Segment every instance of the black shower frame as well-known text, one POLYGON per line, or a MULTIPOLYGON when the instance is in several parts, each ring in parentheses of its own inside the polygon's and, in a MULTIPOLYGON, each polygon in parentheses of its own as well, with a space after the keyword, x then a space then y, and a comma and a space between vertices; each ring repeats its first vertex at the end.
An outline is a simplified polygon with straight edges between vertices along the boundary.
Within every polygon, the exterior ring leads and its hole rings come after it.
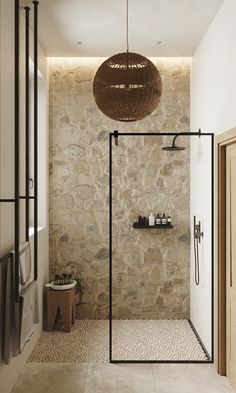
POLYGON ((199 130, 199 132, 165 132, 129 133, 120 133, 117 130, 109 133, 109 363, 176 363, 203 363, 205 364, 214 363, 214 133, 204 133, 199 130), (184 136, 199 136, 197 137, 207 136, 211 136, 211 358, 207 353, 201 340, 191 322, 189 322, 203 349, 208 356, 208 360, 204 361, 200 360, 127 360, 116 360, 112 359, 112 142, 114 137, 116 146, 118 143, 118 138, 124 136, 175 136, 179 135, 184 136))
MULTIPOLYGON (((30 18, 30 7, 24 7, 25 13, 25 121, 25 169, 26 173, 25 184, 25 195, 20 195, 20 85, 20 0, 14 0, 14 80, 14 172, 14 197, 10 198, 0 198, 0 203, 10 203, 14 204, 14 292, 15 302, 19 303, 20 299, 19 288, 19 270, 20 238, 20 200, 25 200, 25 240, 29 241, 29 201, 34 200, 34 281, 38 281, 38 9, 39 1, 32 1, 33 7, 34 33, 34 125, 34 195, 29 195, 29 163, 29 105, 29 40, 30 18)), ((10 252, 0 258, 0 263, 8 262, 13 260, 13 253, 10 252)))

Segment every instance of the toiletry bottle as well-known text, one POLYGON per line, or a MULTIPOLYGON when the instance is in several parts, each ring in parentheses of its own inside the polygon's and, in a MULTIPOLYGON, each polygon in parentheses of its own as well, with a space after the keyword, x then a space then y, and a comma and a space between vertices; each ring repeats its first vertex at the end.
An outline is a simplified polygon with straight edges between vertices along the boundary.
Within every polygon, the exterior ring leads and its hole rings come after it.
POLYGON ((156 225, 160 225, 161 223, 161 218, 159 214, 159 212, 156 217, 156 225))
POLYGON ((171 224, 172 220, 171 216, 169 214, 167 217, 167 223, 170 224, 171 224))
POLYGON ((68 273, 63 273, 63 285, 66 285, 68 283, 67 274, 68 273))
POLYGON ((155 217, 153 213, 151 213, 149 217, 149 226, 155 226, 155 217))
POLYGON ((54 283, 53 281, 54 285, 58 285, 59 284, 59 280, 60 276, 57 274, 56 274, 54 279, 54 283))
POLYGON ((161 225, 166 225, 167 223, 167 219, 165 215, 165 213, 163 213, 161 223, 163 224, 161 225))

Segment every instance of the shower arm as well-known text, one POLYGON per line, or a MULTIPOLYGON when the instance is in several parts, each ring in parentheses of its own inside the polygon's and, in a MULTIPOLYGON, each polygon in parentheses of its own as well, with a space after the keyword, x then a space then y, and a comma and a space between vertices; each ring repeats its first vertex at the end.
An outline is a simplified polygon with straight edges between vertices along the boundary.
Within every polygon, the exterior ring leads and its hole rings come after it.
POLYGON ((176 147, 175 142, 177 137, 183 135, 181 136, 194 135, 199 135, 197 136, 201 137, 201 130, 200 128, 198 132, 188 132, 190 133, 183 132, 177 133, 173 139, 172 146, 174 148, 176 147))
POLYGON ((176 139, 179 135, 177 135, 173 138, 172 147, 175 148, 176 147, 175 143, 176 139))

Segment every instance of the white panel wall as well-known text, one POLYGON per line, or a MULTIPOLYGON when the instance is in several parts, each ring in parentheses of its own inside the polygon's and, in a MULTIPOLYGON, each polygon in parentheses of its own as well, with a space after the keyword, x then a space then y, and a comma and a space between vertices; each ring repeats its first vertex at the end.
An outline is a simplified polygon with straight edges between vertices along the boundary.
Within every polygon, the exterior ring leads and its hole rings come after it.
MULTIPOLYGON (((48 110, 47 93, 48 89, 47 64, 47 59, 41 47, 39 45, 39 70, 43 77, 43 82, 46 96, 43 100, 40 94, 39 101, 39 105, 44 105, 43 117, 40 118, 39 125, 39 130, 40 134, 39 141, 40 156, 39 169, 39 177, 40 195, 39 206, 41 211, 43 206, 43 219, 39 218, 39 224, 44 226, 39 232, 39 278, 38 282, 40 311, 40 324, 35 325, 34 332, 31 340, 25 347, 22 353, 11 361, 10 365, 0 365, 0 377, 1 385, 0 389, 1 393, 9 393, 14 385, 42 331, 43 319, 43 287, 48 278, 48 218, 46 212, 48 212, 48 133, 47 114, 48 110)), ((0 193, 1 197, 9 197, 14 196, 14 0, 0 0, 0 59, 1 63, 0 72, 0 183, 0 193)), ((14 247, 14 208, 0 205, 0 255, 3 255, 14 247)), ((20 21, 21 39, 20 75, 21 97, 21 114, 20 119, 21 133, 21 158, 24 157, 24 145, 23 141, 24 121, 24 44, 23 40, 24 34, 24 17, 21 13, 20 21)), ((20 180, 21 192, 24 192, 24 165, 20 166, 20 180)), ((22 210, 21 219, 21 240, 24 240, 24 214, 22 210)), ((30 43, 31 41, 30 55, 33 59, 32 35, 31 31, 30 43)), ((33 248, 32 236, 31 243, 33 248)))
MULTIPOLYGON (((235 99, 236 83, 236 25, 235 21, 236 9, 236 0, 225 0, 201 42, 192 59, 191 92, 191 131, 197 131, 200 127, 203 132, 213 132, 217 134, 236 126, 236 103, 235 99)), ((204 230, 204 242, 200 253, 201 267, 201 285, 196 289, 193 274, 194 268, 193 251, 191 255, 191 319, 208 351, 211 352, 211 328, 209 315, 211 307, 209 302, 211 269, 210 264, 210 243, 211 239, 209 231, 210 219, 210 174, 209 169, 210 151, 209 146, 206 142, 192 139, 191 146, 191 161, 190 165, 191 183, 191 218, 195 214, 203 220, 204 230)))
POLYGON ((202 340, 209 354, 211 354, 211 293, 212 289, 211 285, 212 273, 211 265, 212 261, 211 242, 212 238, 211 227, 211 139, 207 135, 200 138, 196 137, 192 137, 190 151, 190 208, 191 242, 190 295, 190 318, 202 340), (199 246, 199 254, 200 280, 199 287, 195 283, 195 266, 193 242, 193 216, 195 215, 198 221, 200 220, 204 235, 199 246))

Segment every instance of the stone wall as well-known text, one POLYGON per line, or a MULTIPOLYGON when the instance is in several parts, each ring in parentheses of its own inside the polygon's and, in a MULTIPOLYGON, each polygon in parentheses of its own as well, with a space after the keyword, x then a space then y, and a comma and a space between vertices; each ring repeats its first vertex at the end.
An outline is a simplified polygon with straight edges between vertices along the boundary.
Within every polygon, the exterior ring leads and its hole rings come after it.
MULTIPOLYGON (((161 74, 163 85, 163 92, 160 105, 148 118, 133 124, 123 124, 111 120, 101 113, 96 106, 92 92, 92 82, 97 68, 104 59, 94 58, 52 59, 50 61, 50 270, 51 277, 57 272, 69 271, 82 278, 83 288, 78 309, 80 318, 108 318, 108 182, 109 178, 108 143, 109 132, 115 129, 125 132, 152 132, 185 131, 189 129, 189 60, 177 58, 153 59, 161 74)), ((119 137, 119 146, 113 149, 113 318, 189 318, 189 137, 180 137, 176 140, 187 148, 183 151, 172 153, 161 150, 162 146, 172 141, 171 137, 119 137), (158 230, 135 230, 130 227, 138 214, 146 215, 153 211, 172 213, 174 229, 162 231, 158 230)))

